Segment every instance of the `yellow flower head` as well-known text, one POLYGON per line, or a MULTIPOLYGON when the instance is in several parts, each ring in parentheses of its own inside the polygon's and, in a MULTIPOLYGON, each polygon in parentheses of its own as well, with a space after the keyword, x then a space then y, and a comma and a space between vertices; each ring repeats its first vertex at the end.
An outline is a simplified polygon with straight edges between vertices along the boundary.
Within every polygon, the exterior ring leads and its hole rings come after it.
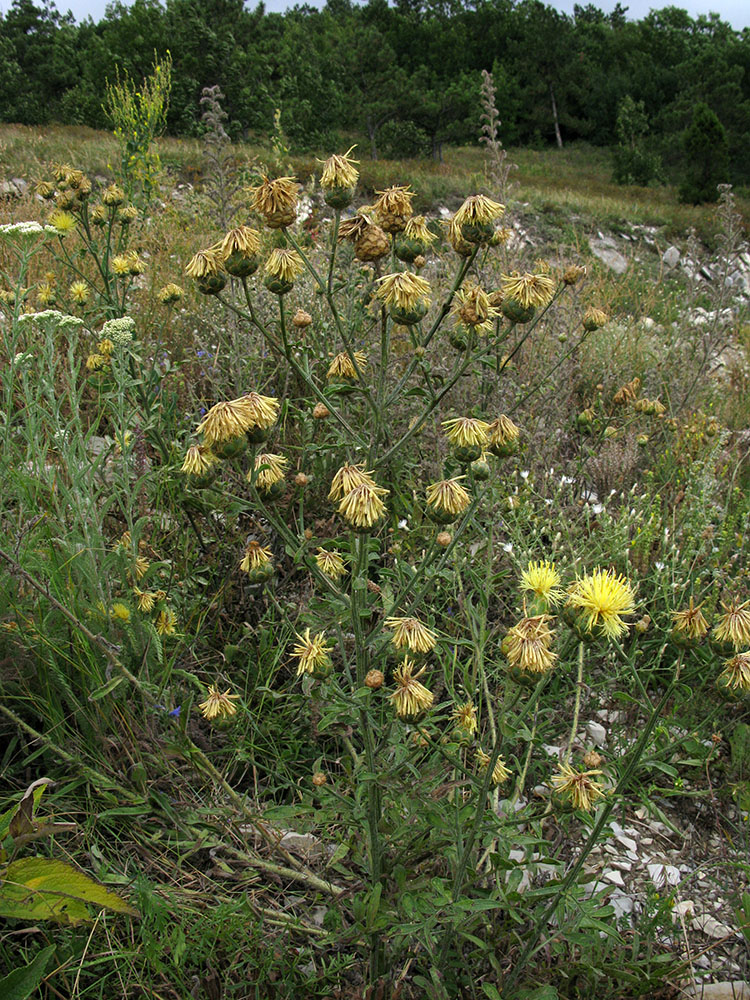
POLYGON ((480 419, 465 417, 459 417, 444 421, 442 426, 446 428, 448 439, 454 446, 461 447, 481 446, 483 449, 488 443, 488 432, 490 425, 486 422, 480 419))
POLYGON ((392 643, 396 649, 408 648, 411 652, 427 653, 435 647, 438 635, 414 617, 389 617, 384 620, 385 627, 393 630, 392 643))
POLYGON ((155 592, 143 591, 136 586, 133 588, 133 592, 139 611, 146 613, 150 613, 154 609, 156 597, 155 592))
POLYGON ((270 453, 258 453, 255 457, 252 471, 248 472, 246 477, 248 482, 253 483, 261 490, 268 490, 276 484, 284 479, 285 470, 288 465, 288 459, 282 455, 270 453))
POLYGON ((547 274, 521 273, 513 271, 510 275, 502 275, 502 291, 505 298, 515 300, 525 309, 531 306, 538 307, 546 306, 552 298, 555 288, 555 281, 547 274))
POLYGON ((345 496, 355 488, 364 484, 375 486, 375 482, 370 472, 365 471, 361 465, 351 465, 347 463, 334 474, 328 497, 330 501, 336 501, 345 496))
POLYGON ((707 634, 709 626, 702 612, 703 604, 695 606, 693 597, 691 595, 688 607, 684 610, 672 613, 672 617, 675 631, 683 634, 692 640, 700 640, 707 634))
POLYGON ((631 403, 635 401, 640 391, 641 385, 641 379, 637 376, 628 383, 623 385, 615 394, 613 398, 613 403, 617 405, 623 405, 631 403))
POLYGON ((339 229, 338 238, 338 242, 342 242, 347 239, 352 242, 356 242, 363 236, 367 229, 373 227, 374 224, 367 213, 363 209, 359 209, 353 218, 342 221, 339 229))
POLYGON ((108 366, 110 362, 110 357, 96 353, 92 353, 87 356, 85 364, 87 369, 94 371, 98 371, 108 366))
POLYGON ((450 479, 439 481, 427 487, 426 494, 427 503, 439 511, 454 515, 459 515, 469 506, 471 499, 459 480, 465 479, 464 475, 450 479))
POLYGON ((72 283, 69 288, 69 294, 72 301, 79 305, 84 305, 89 301, 91 292, 89 285, 85 281, 77 280, 72 283))
POLYGON ((97 344, 97 351, 103 355, 108 357, 114 352, 114 344, 112 340, 108 338, 102 338, 97 344))
POLYGON ((604 793, 601 783, 596 779, 603 771, 595 769, 583 772, 574 770, 569 764, 565 763, 560 766, 560 771, 551 778, 554 792, 565 796, 569 799, 574 809, 588 811, 597 800, 604 797, 604 793))
POLYGON ((155 624, 155 628, 160 635, 172 635, 176 633, 176 615, 172 609, 168 608, 163 608, 157 617, 155 624))
POLYGON ((113 273, 118 276, 126 276, 131 274, 131 258, 125 254, 121 254, 113 257, 110 262, 110 266, 113 273))
POLYGON ((212 276, 221 272, 222 268, 222 258, 220 252, 214 247, 199 251, 191 258, 185 269, 187 275, 195 279, 200 279, 212 276))
POLYGON ((499 315, 498 310, 493 307, 486 292, 479 285, 466 285, 456 293, 451 313, 458 323, 462 323, 476 330, 483 331, 491 330, 493 321, 499 315))
POLYGON ((197 427, 195 432, 202 434, 204 444, 209 448, 217 444, 240 437, 254 426, 254 422, 242 399, 227 401, 222 401, 211 407, 197 427))
POLYGON ((549 628, 550 616, 543 614, 524 618, 509 630, 502 644, 502 649, 510 665, 531 673, 545 673, 554 667, 558 655, 551 651, 550 646, 554 638, 554 630, 549 628))
POLYGON ((138 580, 142 579, 146 574, 150 566, 149 560, 142 556, 137 556, 134 561, 133 568, 135 578, 138 580))
POLYGON ((252 391, 234 401, 240 405, 250 421, 250 428, 269 429, 277 420, 280 407, 278 399, 274 397, 268 397, 254 391, 252 391))
POLYGON ((265 568, 272 560, 272 550, 268 547, 264 547, 254 540, 249 542, 245 550, 244 556, 240 564, 240 570, 249 573, 255 570, 265 568))
POLYGON ((461 231, 461 224, 457 221, 455 216, 445 223, 448 227, 448 239, 454 251, 464 257, 469 257, 475 251, 476 247, 463 238, 461 231))
POLYGON ((470 737, 476 733, 477 729, 477 720, 476 709, 472 701, 469 700, 463 704, 455 706, 452 712, 452 716, 456 727, 461 733, 470 737))
POLYGON ((534 594, 536 598, 544 602, 546 607, 555 606, 561 602, 565 595, 560 585, 561 578, 553 563, 545 560, 530 561, 526 569, 522 572, 520 586, 522 591, 527 591, 534 594))
POLYGON ((338 187, 349 189, 355 187, 360 176, 355 164, 360 163, 349 156, 357 146, 353 146, 344 154, 334 154, 325 161, 321 177, 321 187, 326 188, 338 187))
POLYGON ((377 221, 384 231, 392 233, 403 231, 408 220, 413 214, 411 203, 414 193, 406 186, 393 186, 382 191, 375 191, 379 196, 374 204, 373 209, 377 221))
POLYGON ((49 223, 54 229, 57 235, 64 236, 76 228, 77 221, 74 215, 67 211, 57 210, 50 215, 49 223))
POLYGON ((726 662, 720 678, 729 688, 746 692, 750 692, 750 650, 742 653, 738 653, 732 658, 726 662))
POLYGON ((593 307, 589 307, 584 314, 583 323, 584 329, 590 332, 597 330, 604 326, 608 320, 608 316, 603 310, 593 307))
POLYGON ((158 296, 159 300, 162 304, 169 305, 175 304, 183 298, 184 294, 184 290, 178 285, 174 283, 168 283, 159 291, 158 296))
MULTIPOLYGON (((496 786, 504 783, 510 775, 510 771, 505 765, 503 757, 499 755, 493 768, 491 779, 492 784, 496 786)), ((492 759, 490 754, 488 754, 479 747, 476 752, 476 757, 477 765, 481 771, 486 771, 492 759)))
POLYGON ((293 282, 305 268, 302 259, 296 250, 288 248, 277 248, 272 251, 264 266, 265 273, 272 277, 287 282, 293 282))
POLYGON ((635 609, 635 599, 633 591, 625 578, 608 569, 596 568, 592 573, 576 581, 569 592, 568 605, 581 611, 586 623, 586 631, 592 631, 596 626, 604 636, 615 638, 627 631, 627 626, 621 617, 633 613, 635 609))
POLYGON ((426 280, 410 272, 406 271, 386 275, 378 279, 379 286, 375 294, 377 298, 381 298, 386 306, 394 305, 400 309, 409 310, 419 305, 428 307, 430 303, 430 285, 426 280))
POLYGON ((361 374, 367 366, 368 359, 366 354, 361 351, 354 351, 351 356, 347 353, 340 353, 334 357, 327 371, 327 379, 341 379, 358 380, 359 376, 357 368, 361 374))
POLYGON ((121 622, 126 623, 130 621, 131 613, 128 607, 124 604, 120 602, 115 602, 112 607, 112 615, 121 622))
POLYGON ((371 528, 379 522, 386 512, 386 508, 379 496, 389 494, 388 490, 366 483, 362 483, 345 494, 339 505, 338 512, 354 527, 362 529, 371 528))
POLYGON ((457 225, 474 224, 487 225, 504 214, 505 206, 482 195, 475 195, 467 198, 455 214, 454 218, 457 225))
POLYGON ((198 706, 204 718, 210 720, 217 718, 227 718, 235 715, 237 711, 234 701, 239 699, 239 695, 230 694, 230 689, 224 692, 221 692, 218 685, 210 685, 208 689, 208 695, 206 700, 198 706))
POLYGON ((261 246, 259 232, 245 225, 229 230, 219 245, 219 253, 224 260, 233 253, 239 253, 249 256, 255 256, 260 250, 261 246))
POLYGON ((273 179, 264 176, 262 184, 250 189, 251 201, 251 209, 264 216, 267 225, 271 228, 282 228, 291 224, 295 220, 297 211, 297 203, 298 183, 294 177, 284 177, 273 179))
POLYGON ((39 284, 37 288, 36 302, 39 307, 46 308, 56 302, 56 291, 54 286, 50 281, 46 281, 39 284))
POLYGON ((115 184, 111 184, 105 189, 102 195, 102 200, 104 204, 110 207, 116 207, 123 203, 125 199, 125 194, 122 188, 115 184))
POLYGON ((719 619, 714 629, 714 635, 719 641, 730 643, 737 651, 742 647, 750 646, 750 600, 740 604, 736 597, 728 605, 722 602, 722 607, 725 613, 719 619))
POLYGON ((315 558, 316 563, 321 572, 332 579, 336 581, 347 572, 344 560, 338 551, 329 551, 322 548, 319 548, 315 558))
POLYGON ((414 216, 408 220, 404 229, 404 236, 417 240, 429 247, 437 238, 428 227, 424 215, 414 216))
POLYGON ((296 634, 297 642, 293 647, 292 656, 298 658, 297 676, 307 673, 311 674, 317 671, 324 671, 331 667, 330 649, 334 648, 326 645, 325 632, 318 633, 312 638, 308 627, 303 636, 296 634))
POLYGON ((402 663, 394 672, 394 680, 397 686, 395 691, 388 696, 393 703, 397 716, 406 721, 413 721, 433 704, 434 696, 418 679, 424 672, 424 667, 415 674, 413 663, 407 656, 402 663))
POLYGON ((587 268, 582 265, 571 265, 562 273, 562 280, 566 285, 571 286, 576 284, 587 275, 587 268))

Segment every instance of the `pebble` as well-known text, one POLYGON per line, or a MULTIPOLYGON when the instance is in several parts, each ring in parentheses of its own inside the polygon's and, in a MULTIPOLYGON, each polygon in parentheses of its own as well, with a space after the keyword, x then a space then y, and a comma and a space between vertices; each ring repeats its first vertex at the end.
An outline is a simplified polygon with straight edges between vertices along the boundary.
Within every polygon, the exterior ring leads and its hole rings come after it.
POLYGON ((733 936, 735 932, 733 929, 722 923, 710 914, 705 913, 693 918, 691 925, 694 930, 698 930, 710 937, 716 939, 720 939, 733 936))
POLYGON ((607 738, 607 733, 605 727, 600 723, 593 721, 586 722, 585 728, 588 735, 591 739, 598 747, 602 747, 606 744, 607 738))
POLYGON ((709 983, 700 983, 686 989, 686 996, 700 998, 702 1000, 750 1000, 750 984, 742 980, 709 983))

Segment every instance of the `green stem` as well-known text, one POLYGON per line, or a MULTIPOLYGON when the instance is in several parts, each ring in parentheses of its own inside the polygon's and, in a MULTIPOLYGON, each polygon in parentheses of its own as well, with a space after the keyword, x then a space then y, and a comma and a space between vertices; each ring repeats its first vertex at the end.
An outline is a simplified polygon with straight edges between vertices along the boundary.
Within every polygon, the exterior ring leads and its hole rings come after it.
POLYGON ((567 765, 570 759, 577 730, 580 712, 581 698, 583 683, 584 653, 585 643, 581 639, 578 644, 576 689, 574 711, 571 729, 567 747, 563 763, 567 765))

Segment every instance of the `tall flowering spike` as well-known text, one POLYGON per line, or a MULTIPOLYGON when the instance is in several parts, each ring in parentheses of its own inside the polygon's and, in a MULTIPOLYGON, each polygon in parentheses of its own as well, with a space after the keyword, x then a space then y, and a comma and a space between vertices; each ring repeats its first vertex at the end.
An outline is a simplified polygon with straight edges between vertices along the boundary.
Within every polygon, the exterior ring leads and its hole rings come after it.
POLYGON ((297 642, 292 649, 292 656, 298 660, 297 673, 298 677, 306 673, 319 678, 327 676, 331 669, 332 665, 330 654, 332 647, 327 646, 325 633, 321 632, 312 637, 310 628, 306 628, 304 635, 296 634, 297 642))
POLYGON ((247 544, 243 558, 240 564, 240 568, 243 572, 250 573, 255 570, 263 569, 269 565, 272 561, 273 554, 270 547, 264 547, 258 542, 253 540, 247 544))
POLYGON ((744 646, 750 646, 750 601, 740 602, 735 598, 728 605, 722 602, 722 607, 725 613, 719 618, 714 629, 714 635, 717 640, 729 643, 737 650, 744 646))
POLYGON ((251 427, 256 427, 266 430, 275 424, 279 414, 280 404, 277 398, 263 395, 254 391, 251 391, 233 402, 240 404, 251 423, 251 427))
POLYGON ((494 227, 493 222, 504 213, 504 206, 482 195, 477 195, 468 197, 453 218, 460 231, 462 238, 472 244, 482 244, 487 243, 492 239, 494 227))
POLYGON ((226 692, 221 692, 218 685, 210 685, 208 689, 208 695, 206 700, 198 706, 204 718, 208 720, 228 718, 235 715, 237 711, 234 701, 238 700, 240 696, 231 694, 229 688, 226 692))
POLYGON ((202 478, 207 475, 218 460, 208 447, 204 445, 193 445, 188 448, 181 470, 185 474, 192 477, 202 478))
POLYGON ((261 184, 250 189, 251 201, 251 209, 263 216, 267 226, 273 229, 279 229, 290 225, 296 220, 298 184, 294 177, 284 177, 273 179, 264 176, 261 184))
POLYGON ((363 373, 367 366, 368 362, 367 355, 361 351, 354 351, 351 356, 346 353, 340 353, 334 357, 327 371, 327 378, 330 380, 342 380, 354 382, 359 380, 359 373, 363 373))
POLYGON ((450 479, 439 481, 427 487, 426 498, 428 506, 440 516, 444 515, 446 519, 453 520, 462 513, 470 504, 471 498, 461 484, 461 480, 466 477, 460 476, 450 479))
POLYGON ((552 776, 552 784, 555 793, 565 796, 576 810, 590 811, 594 803, 605 796, 601 783, 597 780, 602 771, 596 769, 583 772, 574 770, 569 764, 563 762, 558 773, 552 776))
POLYGON ((709 626, 702 612, 703 604, 695 605, 693 596, 690 596, 688 608, 672 613, 673 625, 673 630, 678 636, 682 635, 693 641, 698 641, 706 636, 709 626))
POLYGON ((598 629, 601 634, 611 638, 616 638, 627 631, 627 625, 623 620, 623 616, 631 615, 635 609, 635 597, 628 581, 622 576, 609 569, 596 568, 592 573, 576 581, 569 592, 568 606, 580 611, 585 621, 585 627, 588 632, 598 629))
POLYGON ((379 195, 373 207, 376 220, 383 230, 388 233, 397 233, 403 231, 409 218, 414 214, 411 204, 414 193, 406 186, 393 186, 382 191, 375 191, 379 195))
POLYGON ((430 652, 435 647, 437 640, 437 634, 414 617, 389 617, 384 620, 384 627, 393 630, 392 643, 397 650, 408 648, 411 652, 420 653, 430 652))
POLYGON ((196 432, 202 434, 204 444, 209 448, 215 445, 241 437, 254 425, 253 420, 242 400, 221 401, 211 407, 197 427, 196 432))
POLYGON ((376 526, 386 513, 386 507, 379 495, 387 495, 390 491, 367 483, 363 483, 348 492, 342 499, 339 505, 338 511, 355 529, 366 530, 376 526))
MULTIPOLYGON (((491 777, 491 782, 495 786, 503 784, 509 777, 511 772, 506 766, 503 757, 499 755, 494 765, 491 777)), ((476 759, 478 768, 482 771, 486 771, 492 759, 490 754, 488 754, 479 747, 476 752, 476 759)))
POLYGON ((372 486, 376 485, 371 473, 364 470, 363 465, 351 465, 346 463, 334 475, 328 497, 332 501, 336 501, 345 496, 355 488, 364 484, 372 486))
POLYGON ((492 329, 493 322, 499 314, 498 310, 491 305, 488 294, 478 285, 466 285, 456 293, 451 311, 456 321, 479 331, 487 331, 492 329))
POLYGON ((328 551, 320 547, 315 557, 316 564, 323 574, 336 581, 347 572, 345 563, 343 558, 338 551, 328 551))
POLYGON ((524 618, 509 630, 502 644, 502 650, 511 666, 532 673, 545 673, 553 668, 558 656, 549 648, 554 638, 554 630, 549 628, 550 616, 543 614, 524 618))
POLYGON ((417 721, 433 705, 434 695, 418 679, 424 672, 424 667, 414 674, 414 664, 407 656, 399 667, 394 671, 394 680, 396 684, 396 689, 389 697, 393 703, 397 716, 404 721, 411 722, 417 721))
POLYGON ((547 560, 531 561, 521 575, 520 587, 522 591, 531 593, 547 607, 554 607, 564 599, 565 595, 561 585, 561 578, 555 567, 554 563, 547 560))
POLYGON ((724 668, 719 677, 719 683, 732 690, 738 690, 744 692, 750 692, 750 650, 742 653, 738 653, 733 657, 725 662, 724 668))
POLYGON ((476 733, 478 726, 476 708, 471 700, 455 706, 451 714, 456 728, 460 733, 471 738, 476 733))
POLYGON ((515 271, 508 275, 502 275, 502 291, 505 298, 515 301, 524 309, 531 307, 542 307, 547 305, 553 296, 555 288, 555 280, 547 274, 521 273, 515 271))

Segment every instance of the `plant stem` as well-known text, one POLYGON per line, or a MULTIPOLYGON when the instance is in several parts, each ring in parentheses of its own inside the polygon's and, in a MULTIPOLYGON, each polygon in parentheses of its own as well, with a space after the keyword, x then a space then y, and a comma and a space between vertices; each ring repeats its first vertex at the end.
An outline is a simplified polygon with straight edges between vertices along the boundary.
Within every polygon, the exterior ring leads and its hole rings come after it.
POLYGON ((580 639, 578 644, 576 689, 573 718, 567 747, 563 763, 568 764, 570 759, 578 725, 583 684, 584 652, 584 642, 580 639))

